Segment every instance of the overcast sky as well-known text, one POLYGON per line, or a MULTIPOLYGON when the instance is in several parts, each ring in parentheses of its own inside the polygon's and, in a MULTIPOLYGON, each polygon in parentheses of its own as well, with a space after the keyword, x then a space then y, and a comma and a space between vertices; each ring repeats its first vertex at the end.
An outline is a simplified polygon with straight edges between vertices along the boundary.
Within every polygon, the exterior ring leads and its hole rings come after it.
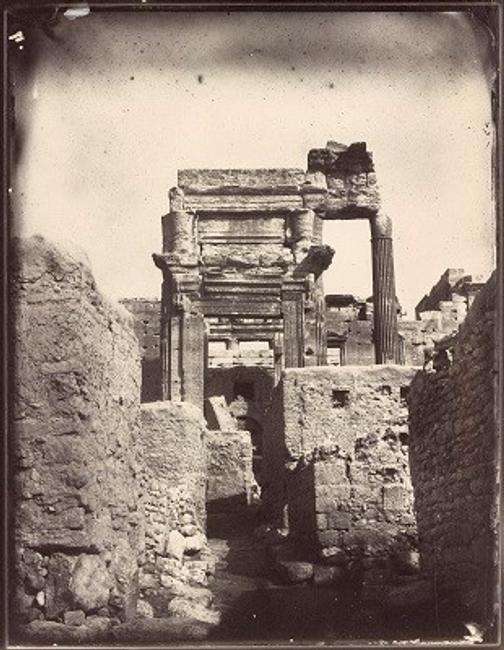
MULTIPOLYGON (((161 249, 161 216, 168 211, 168 189, 176 184, 176 169, 188 167, 306 167, 307 151, 331 140, 346 143, 365 141, 373 152, 384 208, 393 220, 397 294, 408 313, 448 266, 487 276, 495 265, 495 239, 490 186, 491 126, 485 31, 459 13, 291 13, 101 12, 71 21, 63 18, 55 29, 56 40, 30 35, 19 52, 22 72, 16 74, 16 110, 23 146, 13 186, 15 217, 24 234, 41 233, 53 239, 72 240, 87 252, 100 289, 111 297, 159 296, 161 276, 151 261, 151 253, 161 249)), ((326 222, 325 241, 337 251, 325 279, 326 293, 352 293, 365 297, 372 293, 369 234, 367 223, 326 222)))

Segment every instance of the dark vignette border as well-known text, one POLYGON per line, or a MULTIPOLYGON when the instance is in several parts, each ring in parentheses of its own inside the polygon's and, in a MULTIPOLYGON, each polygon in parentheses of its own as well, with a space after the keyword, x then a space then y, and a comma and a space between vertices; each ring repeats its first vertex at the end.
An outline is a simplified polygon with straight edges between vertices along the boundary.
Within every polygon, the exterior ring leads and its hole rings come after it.
MULTIPOLYGON (((493 126, 492 177, 493 200, 496 228, 497 298, 496 355, 496 403, 495 412, 497 435, 496 453, 501 474, 503 463, 502 437, 504 406, 504 317, 504 266, 503 261, 504 227, 502 191, 503 187, 502 106, 502 41, 504 0, 439 0, 435 2, 388 0, 337 0, 322 2, 315 0, 302 0, 287 2, 279 0, 171 0, 135 0, 112 2, 105 0, 96 0, 86 3, 93 12, 129 11, 142 12, 174 11, 223 12, 235 11, 328 12, 375 12, 464 11, 485 27, 491 35, 491 58, 497 72, 491 92, 493 126)), ((14 357, 13 352, 15 324, 9 292, 9 269, 13 261, 13 253, 9 242, 13 231, 14 217, 10 200, 11 175, 21 146, 15 124, 14 95, 10 78, 10 63, 14 44, 8 41, 8 34, 22 28, 28 35, 40 29, 50 38, 54 38, 53 29, 61 10, 84 3, 62 0, 61 2, 2 0, 1 90, 2 94, 2 168, 1 189, 2 195, 0 296, 1 308, 1 355, 0 388, 1 394, 3 483, 0 504, 2 523, 0 530, 2 557, 1 588, 2 618, 0 623, 2 647, 9 648, 9 633, 10 613, 8 605, 13 549, 9 541, 9 529, 14 511, 11 492, 13 467, 9 460, 12 437, 9 433, 13 413, 14 373, 14 357)), ((498 554, 499 568, 495 592, 495 602, 500 604, 500 615, 495 627, 493 642, 480 644, 480 647, 501 648, 501 630, 503 618, 502 585, 502 499, 499 493, 497 507, 500 540, 498 554)), ((405 647, 398 644, 380 644, 381 647, 405 647)), ((422 643, 422 647, 435 647, 441 645, 422 643)), ((358 647, 347 644, 339 645, 329 647, 358 647)), ((206 645, 217 649, 217 643, 206 645)))

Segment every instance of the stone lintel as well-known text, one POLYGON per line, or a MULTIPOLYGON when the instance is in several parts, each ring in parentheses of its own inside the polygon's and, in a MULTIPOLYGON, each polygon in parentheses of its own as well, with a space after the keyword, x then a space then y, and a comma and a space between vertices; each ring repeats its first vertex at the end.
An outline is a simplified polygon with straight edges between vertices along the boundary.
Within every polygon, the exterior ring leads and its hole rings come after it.
POLYGON ((248 193, 241 192, 234 194, 224 194, 220 192, 216 194, 186 194, 184 201, 185 210, 193 211, 200 214, 220 212, 230 213, 234 212, 238 214, 245 212, 260 213, 283 213, 303 209, 303 199, 300 193, 281 194, 275 191, 269 194, 259 193, 248 193))
POLYGON ((305 171, 297 168, 278 168, 276 169, 186 169, 178 170, 177 177, 177 185, 188 193, 208 190, 214 188, 273 188, 285 186, 292 186, 296 187, 305 183, 305 171))

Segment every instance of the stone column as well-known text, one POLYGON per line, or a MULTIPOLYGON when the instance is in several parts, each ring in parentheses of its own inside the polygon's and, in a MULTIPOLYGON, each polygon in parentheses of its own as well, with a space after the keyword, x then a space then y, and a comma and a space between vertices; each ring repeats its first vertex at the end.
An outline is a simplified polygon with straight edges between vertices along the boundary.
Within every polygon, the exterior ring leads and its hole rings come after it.
POLYGON ((315 213, 311 210, 303 210, 292 216, 292 223, 293 253, 296 264, 299 264, 304 257, 305 257, 313 243, 315 217, 315 213))
POLYGON ((176 273, 170 265, 170 255, 153 255, 155 263, 163 272, 160 349, 162 378, 161 379, 161 394, 163 400, 187 401, 203 409, 204 395, 205 348, 205 322, 199 306, 199 291, 200 279, 198 274, 185 269, 179 269, 176 273))
POLYGON ((163 243, 163 252, 172 254, 178 256, 178 261, 183 263, 192 262, 196 254, 195 228, 194 215, 187 211, 183 210, 179 211, 173 211, 162 217, 163 243))
POLYGON ((392 239, 392 226, 390 218, 382 214, 378 214, 370 219, 372 255, 373 289, 374 317, 374 334, 375 356, 376 364, 392 364, 397 362, 397 351, 398 335, 392 239))

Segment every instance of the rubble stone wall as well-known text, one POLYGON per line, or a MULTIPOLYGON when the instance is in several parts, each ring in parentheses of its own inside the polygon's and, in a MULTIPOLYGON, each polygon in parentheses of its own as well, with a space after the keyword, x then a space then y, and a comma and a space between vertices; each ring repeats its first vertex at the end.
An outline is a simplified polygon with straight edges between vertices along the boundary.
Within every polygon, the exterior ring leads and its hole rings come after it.
POLYGON ((13 348, 14 394, 10 446, 13 493, 11 505, 15 562, 13 609, 20 622, 40 620, 102 626, 115 617, 126 618, 136 611, 138 567, 142 541, 142 516, 138 506, 137 457, 140 374, 138 347, 128 311, 111 304, 97 290, 85 255, 60 249, 37 235, 26 240, 16 240, 11 278, 13 314, 13 348))
POLYGON ((191 593, 192 586, 197 590, 206 587, 208 579, 210 553, 207 547, 205 534, 206 522, 205 502, 206 484, 206 429, 203 417, 198 408, 188 403, 164 401, 141 405, 141 434, 140 439, 142 496, 145 512, 145 559, 140 580, 141 596, 152 608, 155 616, 165 616, 169 613, 171 601, 191 593))
POLYGON ((415 546, 415 527, 408 462, 407 389, 416 370, 402 366, 347 367, 324 367, 286 370, 275 398, 271 421, 273 427, 268 437, 268 449, 265 453, 265 475, 269 485, 267 503, 277 521, 283 505, 276 495, 281 494, 288 505, 289 526, 292 532, 310 536, 320 550, 337 547, 354 554, 365 553, 383 554, 385 549, 393 550, 398 545, 415 546))
POLYGON ((452 351, 452 365, 435 372, 419 372, 412 384, 410 395, 410 448, 411 468, 418 522, 422 567, 435 583, 441 599, 447 593, 457 594, 468 614, 484 618, 491 616, 496 570, 494 563, 496 532, 496 447, 495 402, 496 360, 495 317, 496 282, 495 274, 478 294, 460 330, 452 351))

